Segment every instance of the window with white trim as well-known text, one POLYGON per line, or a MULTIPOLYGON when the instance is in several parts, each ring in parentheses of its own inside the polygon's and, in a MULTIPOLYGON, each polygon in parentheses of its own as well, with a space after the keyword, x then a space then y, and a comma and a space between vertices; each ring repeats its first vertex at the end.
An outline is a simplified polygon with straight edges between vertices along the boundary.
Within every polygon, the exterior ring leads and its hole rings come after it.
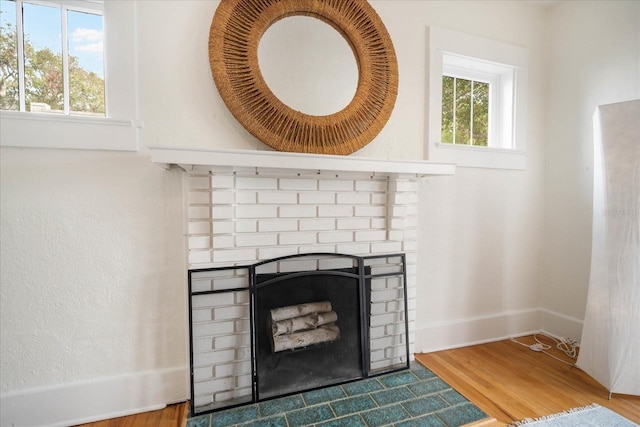
POLYGON ((102 2, 85 2, 3 0, 0 9, 3 18, 0 22, 0 35, 3 45, 0 55, 0 108, 6 110, 66 114, 88 114, 105 116, 105 108, 102 2))
POLYGON ((526 162, 525 140, 526 106, 526 91, 528 52, 523 48, 458 32, 431 27, 429 34, 429 89, 428 112, 429 133, 428 150, 430 160, 456 163, 461 166, 514 169, 524 169, 526 162))
POLYGON ((0 111, 1 145, 17 147, 68 148, 137 151, 139 130, 137 98, 136 36, 135 32, 136 2, 92 0, 0 0, 0 25, 2 41, 0 48, 0 111))

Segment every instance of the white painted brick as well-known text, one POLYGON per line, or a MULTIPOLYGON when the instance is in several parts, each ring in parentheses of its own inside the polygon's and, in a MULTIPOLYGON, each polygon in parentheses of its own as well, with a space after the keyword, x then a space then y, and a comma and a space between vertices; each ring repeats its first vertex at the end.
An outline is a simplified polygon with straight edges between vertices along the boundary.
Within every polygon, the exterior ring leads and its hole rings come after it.
POLYGON ((257 193, 254 191, 238 191, 235 195, 235 202, 238 204, 253 204, 257 203, 257 193))
POLYGON ((299 204, 335 204, 336 200, 336 196, 335 193, 325 192, 303 192, 299 194, 299 204))
POLYGON ((226 377, 224 378, 216 379, 209 381, 198 382, 194 382, 194 393, 197 394, 214 393, 222 391, 230 390, 234 387, 235 383, 234 377, 226 377))
POLYGON ((371 243, 371 252, 374 254, 379 254, 399 252, 402 250, 402 246, 401 242, 393 241, 393 242, 371 243))
POLYGON ((209 205, 211 202, 210 192, 206 191, 189 191, 187 196, 188 204, 192 205, 197 204, 204 204, 209 205))
POLYGON ((279 206, 279 216, 282 218, 304 218, 315 217, 317 212, 316 206, 308 205, 303 206, 299 205, 293 205, 289 206, 279 206))
POLYGON ((188 234, 192 235, 195 234, 209 234, 211 231, 211 221, 189 221, 187 227, 188 234))
POLYGON ((273 190, 277 189, 277 179, 273 178, 259 177, 236 177, 236 188, 239 189, 269 190, 273 190))
POLYGON ((198 408, 204 407, 212 404, 213 402, 213 395, 209 394, 201 396, 197 395, 193 397, 194 401, 194 405, 197 409, 198 408))
POLYGON ((406 205, 407 211, 406 210, 407 216, 417 216, 418 212, 418 206, 414 204, 410 205, 406 205))
POLYGON ((217 363, 231 362, 231 361, 235 360, 236 350, 224 350, 222 351, 214 351, 207 353, 194 353, 194 366, 200 366, 209 365, 217 363))
POLYGON ((244 388, 249 387, 252 385, 251 376, 249 375, 240 375, 235 377, 236 381, 235 383, 237 388, 244 388))
POLYGON ((337 229, 342 230, 347 230, 345 229, 354 230, 365 230, 370 228, 370 223, 369 219, 359 218, 342 218, 337 220, 337 229))
POLYGON ((417 197, 416 193, 395 193, 391 198, 392 204, 403 205, 413 204, 417 203, 417 197))
POLYGON ((368 193, 337 193, 337 204, 347 204, 351 205, 358 204, 371 204, 371 195, 368 193))
POLYGON ((207 367, 195 368, 194 369, 194 381, 200 381, 213 379, 214 376, 212 367, 208 366, 207 367))
POLYGON ((224 392, 220 392, 215 394, 215 398, 216 402, 223 402, 233 400, 240 401, 238 400, 244 399, 245 402, 249 403, 252 395, 252 388, 245 388, 243 389, 237 389, 231 390, 224 392))
POLYGON ((244 291, 246 292, 235 292, 233 293, 234 297, 234 303, 237 304, 248 304, 249 302, 249 292, 244 291))
POLYGON ((353 242, 353 232, 319 232, 318 235, 318 243, 334 243, 353 242))
POLYGON ((226 175, 222 174, 220 175, 212 175, 210 180, 211 184, 211 188, 215 189, 218 188, 225 188, 229 189, 234 187, 234 175, 226 175))
POLYGON ((210 336, 206 338, 194 338, 193 343, 193 351, 198 353, 205 352, 209 352, 213 350, 213 340, 210 336))
POLYGON ((341 269, 350 268, 354 267, 354 260, 347 258, 329 258, 325 259, 319 259, 319 268, 324 270, 333 269, 341 269))
POLYGON ((405 239, 405 231, 403 230, 390 230, 387 236, 388 240, 400 241, 404 241, 405 239))
POLYGON ((230 220, 214 220, 213 223, 213 233, 216 234, 229 234, 234 232, 234 222, 230 220))
POLYGON ((247 234, 238 234, 236 237, 236 245, 239 247, 250 247, 267 246, 278 245, 278 235, 276 234, 254 233, 256 234, 245 233, 247 234))
POLYGON ((317 190, 318 186, 318 181, 314 179, 280 179, 279 186, 280 190, 317 190))
POLYGON ((298 253, 302 254, 317 253, 335 253, 336 249, 335 245, 322 245, 316 244, 318 245, 305 245, 298 248, 298 253))
POLYGON ((278 210, 276 206, 264 205, 237 205, 236 208, 236 218, 244 219, 245 218, 254 218, 258 219, 263 218, 273 218, 277 217, 277 212, 278 210))
POLYGON ((214 338, 214 348, 217 350, 231 348, 235 348, 239 346, 245 346, 250 345, 250 334, 233 334, 235 335, 230 335, 218 337, 214 338))
POLYGON ((189 263, 193 265, 194 264, 211 263, 211 251, 207 250, 199 250, 201 251, 190 250, 188 258, 189 258, 189 263))
POLYGON ((217 377, 237 376, 243 374, 247 374, 251 372, 251 363, 244 361, 242 362, 232 363, 220 365, 214 367, 213 371, 217 377))
POLYGON ((407 218, 405 222, 405 223, 408 227, 404 229, 404 239, 407 240, 416 240, 417 238, 417 229, 413 227, 409 227, 410 223, 414 221, 411 221, 411 218, 407 218))
POLYGON ((404 229, 405 227, 405 219, 403 218, 391 218, 389 222, 391 230, 392 229, 404 229))
MULTIPOLYGON (((370 357, 370 361, 372 370, 378 369, 380 368, 379 363, 382 363, 379 361, 384 359, 384 350, 379 350, 375 351, 371 351, 370 357)), ((387 365, 386 362, 382 362, 385 363, 384 367, 388 366, 387 365)))
POLYGON ((209 308, 205 309, 194 309, 192 312, 192 321, 195 322, 201 322, 208 321, 212 320, 212 310, 209 308))
POLYGON ((401 289, 391 289, 383 291, 372 292, 371 299, 372 302, 383 302, 395 300, 399 298, 403 298, 403 293, 401 289))
POLYGON ((370 227, 372 229, 387 229, 387 219, 385 218, 371 218, 370 227))
POLYGON ((387 181, 377 180, 365 180, 367 181, 360 180, 355 181, 355 187, 356 191, 387 192, 387 181))
POLYGON ((366 243, 353 243, 351 244, 344 244, 338 245, 336 249, 338 253, 350 254, 357 255, 366 255, 370 254, 370 244, 366 243))
POLYGON ((257 220, 239 220, 235 221, 235 232, 240 233, 253 233, 257 232, 258 222, 257 220))
POLYGON ((371 196, 371 204, 374 205, 386 205, 387 203, 387 194, 385 193, 372 193, 371 196))
POLYGON ((266 260, 278 257, 292 255, 297 253, 297 251, 290 247, 278 247, 274 248, 258 248, 258 260, 266 260))
POLYGON ((200 292, 212 290, 212 284, 211 280, 192 280, 191 286, 193 292, 200 292))
POLYGON ((238 306, 218 307, 213 309, 213 316, 215 320, 228 320, 242 318, 249 316, 249 305, 236 305, 238 306))
POLYGON ((218 236, 214 236, 213 239, 213 247, 216 249, 230 249, 235 247, 235 240, 233 236, 231 235, 222 235, 218 236))
POLYGON ((239 333, 248 332, 250 329, 250 320, 248 319, 239 319, 234 321, 234 331, 239 333))
POLYGON ((279 244, 284 245, 291 245, 296 244, 300 245, 311 244, 316 244, 316 233, 305 233, 297 232, 295 233, 281 233, 279 236, 279 244))
POLYGON ((209 185, 210 181, 208 176, 189 176, 187 180, 187 185, 189 189, 202 189, 206 190, 210 188, 209 185))
POLYGON ((193 237, 189 237, 188 240, 188 244, 190 249, 207 249, 211 248, 211 238, 208 236, 195 236, 193 237))
POLYGON ((233 204, 235 200, 234 199, 234 195, 233 191, 222 191, 216 190, 211 192, 212 203, 217 205, 220 204, 233 204))
POLYGON ((298 197, 297 193, 291 192, 278 191, 276 192, 260 192, 258 195, 258 203, 265 204, 298 204, 298 197))
POLYGON ((402 250, 406 253, 410 252, 414 252, 417 251, 417 241, 413 240, 415 241, 403 241, 403 246, 402 250))
POLYGON ((230 220, 234 218, 234 210, 233 206, 225 205, 214 205, 211 209, 212 217, 217 220, 230 220))
POLYGON ((372 231, 359 231, 355 232, 355 241, 358 242, 369 241, 367 242, 381 241, 386 240, 386 230, 374 230, 372 231))
POLYGON ((297 259, 288 259, 290 260, 279 261, 279 272, 312 271, 316 270, 318 266, 316 260, 312 259, 305 259, 301 260, 297 259))
POLYGON ((323 191, 354 191, 354 182, 351 180, 323 180, 325 179, 319 181, 319 189, 323 191))
POLYGON ((318 217, 329 217, 333 218, 338 217, 349 217, 353 216, 353 207, 349 205, 322 205, 318 207, 318 217))
POLYGON ((210 212, 210 208, 207 206, 192 206, 188 208, 187 213, 188 217, 190 220, 197 219, 207 219, 211 218, 210 212))
POLYGON ((238 261, 250 261, 255 260, 255 249, 226 249, 224 250, 217 250, 213 252, 213 261, 217 263, 222 263, 238 261))
POLYGON ((230 293, 221 293, 217 294, 197 295, 192 298, 192 308, 205 308, 223 305, 229 305, 234 303, 234 296, 230 293))
POLYGON ((381 350, 382 350, 389 347, 393 344, 393 338, 388 336, 384 337, 370 340, 370 347, 372 351, 381 350))
POLYGON ((316 231, 331 230, 335 229, 336 223, 334 219, 303 219, 299 221, 300 231, 308 231, 312 230, 316 231))
POLYGON ((251 351, 250 347, 243 347, 235 350, 236 356, 236 360, 249 360, 251 356, 251 351))
POLYGON ((389 209, 389 216, 396 217, 406 217, 407 211, 407 210, 406 206, 392 205, 389 209))
POLYGON ((258 231, 263 232, 271 232, 294 231, 298 231, 298 220, 291 220, 277 219, 275 220, 262 220, 258 221, 258 231))
POLYGON ((371 327, 380 326, 384 326, 390 323, 395 321, 396 317, 394 314, 383 314, 385 315, 371 316, 370 319, 370 325, 371 327))
POLYGON ((233 331, 233 324, 232 320, 227 322, 216 322, 194 323, 192 327, 193 327, 193 336, 198 338, 202 337, 206 337, 219 336, 217 335, 232 333, 233 331))
POLYGON ((387 210, 386 206, 355 206, 355 216, 360 217, 382 217, 386 216, 387 210))
POLYGON ((385 357, 389 359, 395 358, 398 359, 404 360, 406 357, 406 346, 404 345, 397 345, 399 346, 390 347, 386 349, 385 350, 385 357))
POLYGON ((399 180, 395 180, 395 191, 408 192, 416 192, 418 189, 418 184, 416 180, 407 180, 397 179, 399 180))

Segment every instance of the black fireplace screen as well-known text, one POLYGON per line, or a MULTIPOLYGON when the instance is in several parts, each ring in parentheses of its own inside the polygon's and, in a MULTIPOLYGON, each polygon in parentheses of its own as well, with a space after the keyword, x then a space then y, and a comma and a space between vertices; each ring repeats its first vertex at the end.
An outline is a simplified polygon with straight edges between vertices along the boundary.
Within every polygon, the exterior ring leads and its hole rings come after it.
POLYGON ((361 257, 339 254, 306 254, 278 258, 247 266, 240 266, 189 270, 191 385, 191 414, 195 415, 365 378, 409 367, 406 273, 404 253, 361 257))

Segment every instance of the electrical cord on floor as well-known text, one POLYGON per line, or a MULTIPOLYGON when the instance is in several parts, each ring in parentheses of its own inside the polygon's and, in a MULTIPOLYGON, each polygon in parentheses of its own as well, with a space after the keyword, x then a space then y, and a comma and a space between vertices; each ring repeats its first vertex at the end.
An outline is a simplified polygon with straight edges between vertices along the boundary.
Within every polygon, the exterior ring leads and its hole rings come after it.
POLYGON ((572 363, 567 362, 547 352, 551 347, 551 346, 542 342, 537 336, 542 336, 556 343, 556 347, 569 357, 575 360, 577 357, 577 353, 579 346, 577 341, 567 338, 563 338, 559 339, 545 334, 536 333, 533 336, 537 343, 529 345, 521 342, 512 337, 508 338, 512 341, 528 348, 533 351, 541 352, 561 362, 570 366, 575 366, 575 361, 572 363))

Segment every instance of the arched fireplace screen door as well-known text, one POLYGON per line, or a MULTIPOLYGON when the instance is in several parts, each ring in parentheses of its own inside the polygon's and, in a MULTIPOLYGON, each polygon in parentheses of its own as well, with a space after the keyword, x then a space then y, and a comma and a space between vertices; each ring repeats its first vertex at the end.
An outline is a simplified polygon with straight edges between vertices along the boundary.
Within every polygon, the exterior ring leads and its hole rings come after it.
POLYGON ((191 414, 195 415, 370 377, 409 367, 409 354, 405 254, 394 254, 359 257, 350 255, 317 253, 278 258, 251 265, 188 270, 189 289, 191 380, 191 414))

